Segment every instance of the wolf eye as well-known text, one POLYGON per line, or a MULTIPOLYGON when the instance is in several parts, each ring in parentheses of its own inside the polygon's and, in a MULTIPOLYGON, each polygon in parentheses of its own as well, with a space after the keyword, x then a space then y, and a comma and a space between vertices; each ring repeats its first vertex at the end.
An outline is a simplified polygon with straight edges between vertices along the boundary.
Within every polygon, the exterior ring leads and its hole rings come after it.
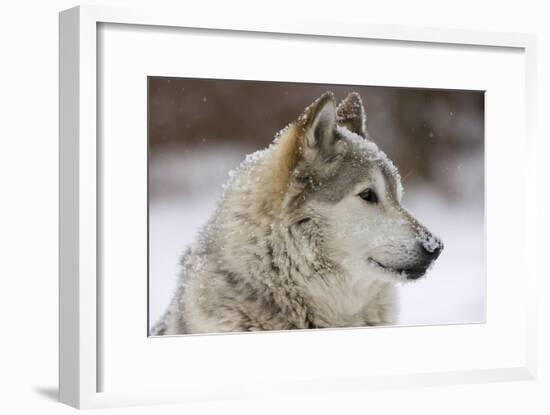
POLYGON ((373 204, 378 202, 378 198, 376 194, 372 189, 368 188, 367 188, 358 195, 360 197, 364 200, 368 202, 373 204))

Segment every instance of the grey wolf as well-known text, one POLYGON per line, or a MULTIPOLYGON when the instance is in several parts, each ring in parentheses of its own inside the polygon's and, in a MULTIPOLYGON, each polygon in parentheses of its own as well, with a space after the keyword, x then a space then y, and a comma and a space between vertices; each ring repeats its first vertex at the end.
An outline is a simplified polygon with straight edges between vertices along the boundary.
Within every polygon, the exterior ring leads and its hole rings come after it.
POLYGON ((218 206, 196 241, 182 256, 179 285, 165 314, 152 330, 151 335, 368 326, 396 324, 398 317, 397 284, 421 278, 443 250, 443 243, 401 205, 403 191, 400 176, 395 166, 373 141, 366 129, 366 117, 361 98, 357 93, 351 93, 337 106, 333 93, 327 92, 305 109, 298 118, 277 134, 274 141, 268 148, 247 156, 241 166, 231 173, 218 206))

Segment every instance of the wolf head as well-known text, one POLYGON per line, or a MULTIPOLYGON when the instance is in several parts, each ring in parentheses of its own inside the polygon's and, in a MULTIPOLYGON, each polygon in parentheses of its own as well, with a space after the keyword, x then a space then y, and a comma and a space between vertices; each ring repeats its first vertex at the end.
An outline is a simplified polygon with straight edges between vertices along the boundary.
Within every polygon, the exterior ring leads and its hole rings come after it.
POLYGON ((366 128, 366 116, 360 96, 352 92, 337 107, 333 93, 325 93, 312 104, 276 138, 267 164, 263 169, 264 192, 270 193, 265 198, 264 211, 268 211, 296 235, 303 245, 315 244, 335 263, 352 276, 363 275, 372 279, 415 280, 423 276, 442 250, 443 244, 401 205, 403 191, 399 174, 396 167, 369 137, 366 128))

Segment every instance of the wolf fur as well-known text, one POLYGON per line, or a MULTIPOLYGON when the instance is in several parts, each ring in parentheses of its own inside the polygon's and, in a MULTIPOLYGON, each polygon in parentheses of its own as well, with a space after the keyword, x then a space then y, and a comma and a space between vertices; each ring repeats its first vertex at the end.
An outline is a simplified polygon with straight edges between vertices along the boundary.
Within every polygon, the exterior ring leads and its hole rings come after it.
POLYGON ((337 106, 333 94, 327 92, 305 109, 301 115, 278 134, 270 147, 248 156, 239 168, 231 173, 218 207, 196 241, 182 256, 180 280, 172 301, 163 317, 151 331, 151 335, 364 326, 396 324, 398 314, 396 283, 417 279, 423 275, 442 250, 442 243, 401 206, 402 188, 399 175, 394 165, 369 137, 366 128, 366 116, 360 96, 353 92, 337 106))

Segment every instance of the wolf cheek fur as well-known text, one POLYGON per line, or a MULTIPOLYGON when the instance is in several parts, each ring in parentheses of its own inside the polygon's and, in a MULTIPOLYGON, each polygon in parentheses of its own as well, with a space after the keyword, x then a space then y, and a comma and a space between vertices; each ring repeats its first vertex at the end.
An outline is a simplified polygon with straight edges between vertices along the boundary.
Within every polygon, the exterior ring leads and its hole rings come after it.
POLYGON ((442 243, 401 206, 401 182, 396 168, 368 136, 364 109, 359 94, 351 93, 337 107, 332 93, 326 93, 305 109, 301 115, 278 134, 270 147, 248 156, 238 169, 231 174, 218 207, 195 243, 183 256, 180 283, 164 316, 152 331, 152 335, 261 330, 275 330, 395 324, 397 317, 397 299, 395 282, 421 277, 442 251, 442 243))

